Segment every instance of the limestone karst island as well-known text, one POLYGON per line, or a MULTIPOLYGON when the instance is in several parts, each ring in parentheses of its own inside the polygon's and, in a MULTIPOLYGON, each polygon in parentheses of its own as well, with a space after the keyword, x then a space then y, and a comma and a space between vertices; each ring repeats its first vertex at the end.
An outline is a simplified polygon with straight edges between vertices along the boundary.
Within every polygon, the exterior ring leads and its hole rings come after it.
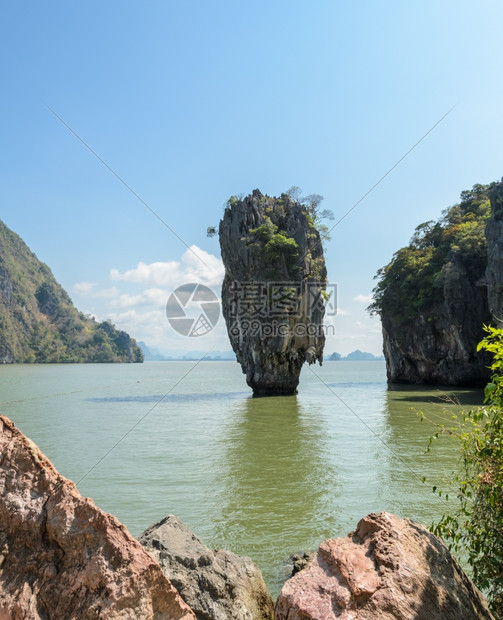
POLYGON ((255 395, 292 394, 296 392, 303 363, 322 362, 325 339, 323 331, 324 306, 327 276, 321 238, 315 222, 315 212, 284 193, 280 198, 265 196, 257 189, 244 199, 230 198, 219 228, 219 235, 222 258, 225 266, 225 276, 222 288, 222 306, 230 342, 249 384, 255 395))
POLYGON ((503 325, 503 182, 476 186, 462 193, 460 202, 446 210, 440 220, 425 222, 416 229, 409 245, 397 251, 389 264, 379 270, 371 310, 381 317, 388 382, 395 383, 482 386, 489 381, 491 355, 476 348, 484 335, 483 325, 503 325))

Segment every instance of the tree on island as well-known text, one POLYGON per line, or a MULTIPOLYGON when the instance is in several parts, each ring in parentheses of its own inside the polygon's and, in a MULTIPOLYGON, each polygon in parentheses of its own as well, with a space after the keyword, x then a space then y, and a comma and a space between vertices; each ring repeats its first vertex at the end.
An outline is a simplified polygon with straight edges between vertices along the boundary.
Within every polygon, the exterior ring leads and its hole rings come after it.
POLYGON ((302 192, 301 188, 297 186, 292 186, 284 193, 288 196, 303 206, 311 220, 312 225, 316 228, 320 235, 322 243, 327 242, 331 240, 330 229, 324 222, 324 220, 334 220, 334 213, 329 209, 320 210, 320 205, 324 198, 321 194, 310 194, 305 196, 301 196, 302 192))
MULTIPOLYGON (((334 220, 334 213, 329 209, 320 210, 320 205, 324 198, 321 194, 310 194, 305 196, 301 196, 302 192, 301 188, 297 186, 293 186, 281 195, 289 196, 295 203, 301 204, 310 220, 310 224, 319 232, 322 244, 331 240, 330 230, 323 220, 334 220)), ((206 232, 207 237, 211 238, 217 235, 218 231, 217 226, 208 226, 206 232)), ((226 207, 231 206, 237 201, 241 200, 244 196, 233 196, 226 202, 226 207)))

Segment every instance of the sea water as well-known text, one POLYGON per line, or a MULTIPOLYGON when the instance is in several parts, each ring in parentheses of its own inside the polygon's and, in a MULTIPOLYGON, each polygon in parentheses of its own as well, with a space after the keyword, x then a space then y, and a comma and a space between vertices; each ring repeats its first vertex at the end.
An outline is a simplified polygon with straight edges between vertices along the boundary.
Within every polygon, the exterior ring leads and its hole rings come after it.
POLYGON ((8 365, 0 366, 0 413, 7 416, 40 447, 63 475, 75 481, 81 493, 124 523, 135 536, 167 514, 175 514, 211 548, 223 548, 252 558, 259 566, 274 597, 291 570, 290 555, 316 549, 323 539, 347 534, 365 514, 385 510, 429 525, 452 506, 431 492, 434 484, 448 490, 459 459, 458 445, 447 439, 438 441, 431 453, 424 453, 436 423, 447 422, 460 406, 451 402, 453 396, 467 406, 482 403, 481 391, 407 388, 389 389, 386 383, 384 362, 336 362, 303 368, 298 396, 253 398, 237 362, 150 362, 142 364, 8 365), (428 420, 422 422, 418 411, 424 411, 428 420))

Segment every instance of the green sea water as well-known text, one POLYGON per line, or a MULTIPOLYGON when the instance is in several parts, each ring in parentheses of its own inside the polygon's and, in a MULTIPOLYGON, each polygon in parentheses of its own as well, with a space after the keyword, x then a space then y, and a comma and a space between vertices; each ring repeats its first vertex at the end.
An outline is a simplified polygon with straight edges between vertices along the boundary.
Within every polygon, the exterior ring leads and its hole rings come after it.
MULTIPOLYGON (((236 362, 155 362, 133 365, 4 365, 0 367, 0 413, 7 416, 40 447, 63 475, 74 480, 83 495, 91 497, 102 509, 117 516, 135 536, 167 514, 176 514, 211 548, 224 548, 251 557, 260 567, 270 591, 275 597, 291 569, 289 555, 315 549, 324 538, 341 536, 354 529, 359 519, 370 512, 386 510, 428 525, 450 507, 430 491, 434 483, 448 489, 450 472, 458 466, 457 446, 446 439, 439 440, 432 453, 424 454, 428 440, 434 429, 429 422, 421 423, 417 411, 423 410, 431 420, 446 420, 458 406, 442 402, 446 389, 387 388, 384 362, 327 362, 321 367, 304 367, 298 396, 253 398, 236 362)), ((454 392, 464 405, 481 404, 482 392, 467 389, 454 392)))

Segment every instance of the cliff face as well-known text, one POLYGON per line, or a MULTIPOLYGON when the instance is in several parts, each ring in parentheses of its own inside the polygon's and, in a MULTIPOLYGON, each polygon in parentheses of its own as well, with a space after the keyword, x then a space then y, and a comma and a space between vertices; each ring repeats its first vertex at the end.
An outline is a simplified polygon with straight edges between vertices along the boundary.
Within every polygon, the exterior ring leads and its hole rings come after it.
POLYGON ((18 235, 9 229, 0 220, 0 363, 61 362, 143 362, 143 355, 136 343, 127 333, 118 330, 109 322, 98 323, 86 317, 75 308, 69 296, 55 279, 49 268, 38 260, 18 235))
POLYGON ((494 323, 498 324, 501 328, 503 324, 503 181, 492 185, 490 192, 490 199, 492 216, 489 220, 486 227, 487 249, 488 260, 485 274, 486 278, 489 307, 494 323))
POLYGON ((387 370, 387 378, 390 383, 453 385, 485 385, 490 375, 488 368, 490 361, 485 353, 477 352, 477 345, 483 337, 482 325, 490 320, 485 286, 471 282, 462 264, 453 263, 451 268, 452 279, 445 283, 439 294, 440 302, 423 313, 418 313, 412 326, 408 321, 400 322, 386 315, 382 315, 383 347, 387 370))
POLYGON ((231 199, 219 227, 219 234, 222 257, 226 270, 222 291, 222 306, 230 340, 248 384, 256 394, 291 394, 296 392, 302 365, 306 360, 309 364, 322 361, 325 338, 323 333, 324 301, 326 285, 326 270, 320 237, 304 207, 284 194, 279 199, 266 196, 255 190, 243 200, 231 199))
POLYGON ((496 211, 496 200, 500 200, 501 184, 479 185, 461 194, 461 202, 447 210, 443 218, 437 222, 428 222, 418 227, 408 246, 396 252, 391 262, 377 273, 378 283, 374 290, 374 302, 370 309, 381 316, 388 382, 392 383, 462 385, 484 385, 489 378, 490 357, 485 352, 477 352, 477 345, 484 336, 483 325, 493 322, 490 309, 503 309, 502 283, 503 279, 503 213, 496 211), (491 219, 490 195, 494 215, 491 219))

